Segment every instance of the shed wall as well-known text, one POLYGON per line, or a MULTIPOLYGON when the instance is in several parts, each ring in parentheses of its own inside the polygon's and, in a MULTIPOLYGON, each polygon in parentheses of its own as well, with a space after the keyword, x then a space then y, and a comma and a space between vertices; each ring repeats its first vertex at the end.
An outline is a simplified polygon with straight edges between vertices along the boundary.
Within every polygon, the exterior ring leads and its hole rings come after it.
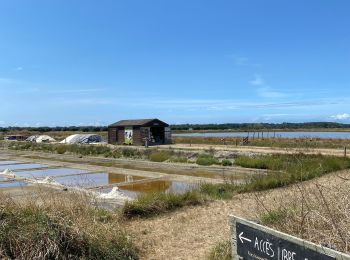
POLYGON ((108 129, 108 142, 109 144, 113 144, 117 143, 117 128, 111 128, 113 127, 109 128, 108 129))
POLYGON ((138 145, 139 146, 143 144, 142 139, 140 127, 133 127, 133 143, 134 145, 138 145))
POLYGON ((118 127, 117 134, 117 143, 120 145, 124 144, 124 138, 125 140, 124 131, 124 127, 118 127))

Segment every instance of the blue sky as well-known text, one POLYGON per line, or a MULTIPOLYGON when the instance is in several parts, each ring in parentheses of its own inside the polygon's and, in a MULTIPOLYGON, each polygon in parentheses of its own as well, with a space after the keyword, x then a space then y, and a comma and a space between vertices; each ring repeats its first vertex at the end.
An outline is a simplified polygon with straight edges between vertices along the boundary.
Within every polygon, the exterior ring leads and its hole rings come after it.
POLYGON ((346 0, 289 0, 220 0, 216 1, 196 0, 132 0, 128 1, 108 0, 50 0, 0 0, 0 126, 104 125, 123 119, 157 117, 170 123, 278 122, 334 121, 350 123, 350 1, 346 0))

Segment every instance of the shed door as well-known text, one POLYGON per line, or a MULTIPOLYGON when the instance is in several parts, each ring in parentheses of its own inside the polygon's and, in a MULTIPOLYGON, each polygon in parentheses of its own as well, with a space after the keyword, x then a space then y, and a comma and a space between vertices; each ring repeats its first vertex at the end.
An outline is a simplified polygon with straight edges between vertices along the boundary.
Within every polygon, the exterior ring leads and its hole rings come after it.
POLYGON ((124 132, 124 143, 127 144, 132 145, 133 143, 133 128, 131 127, 125 127, 124 132))

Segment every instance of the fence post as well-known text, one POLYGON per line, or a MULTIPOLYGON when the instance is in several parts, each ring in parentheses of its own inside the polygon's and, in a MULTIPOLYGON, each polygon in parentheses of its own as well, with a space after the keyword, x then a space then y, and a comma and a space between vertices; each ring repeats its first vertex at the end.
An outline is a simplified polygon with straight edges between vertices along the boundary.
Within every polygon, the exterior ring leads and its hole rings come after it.
POLYGON ((344 157, 347 157, 347 147, 344 147, 344 157))

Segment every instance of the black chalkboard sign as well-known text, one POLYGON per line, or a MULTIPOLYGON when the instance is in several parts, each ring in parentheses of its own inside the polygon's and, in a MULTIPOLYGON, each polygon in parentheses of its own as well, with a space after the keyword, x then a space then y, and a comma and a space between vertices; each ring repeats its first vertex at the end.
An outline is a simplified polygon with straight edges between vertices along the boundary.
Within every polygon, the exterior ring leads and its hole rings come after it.
POLYGON ((236 222, 236 231, 237 255, 244 259, 261 260, 269 259, 274 260, 328 260, 337 259, 326 254, 326 252, 316 251, 309 248, 282 238, 244 224, 236 222))

